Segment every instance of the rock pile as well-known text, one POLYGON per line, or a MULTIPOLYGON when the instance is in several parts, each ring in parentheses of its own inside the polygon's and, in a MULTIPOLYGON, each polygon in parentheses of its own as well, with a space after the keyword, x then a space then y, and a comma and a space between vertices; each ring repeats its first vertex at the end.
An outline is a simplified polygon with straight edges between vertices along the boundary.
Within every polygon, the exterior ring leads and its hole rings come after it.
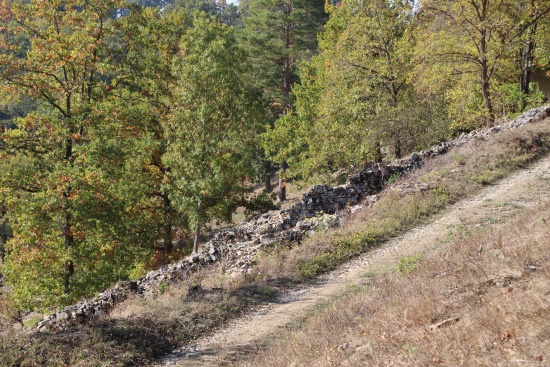
POLYGON ((392 175, 401 174, 420 167, 425 159, 445 153, 452 147, 461 145, 475 138, 484 137, 540 120, 550 116, 550 106, 530 110, 513 121, 489 129, 463 134, 451 141, 438 144, 425 151, 414 153, 408 158, 397 160, 388 164, 371 164, 360 172, 350 176, 344 185, 333 187, 322 185, 316 186, 303 196, 302 200, 288 209, 273 211, 256 216, 230 229, 218 233, 196 253, 180 261, 151 272, 137 282, 120 282, 94 299, 82 301, 44 318, 36 327, 40 331, 62 331, 81 324, 99 315, 107 313, 119 302, 125 299, 131 294, 151 295, 156 293, 161 283, 168 283, 184 278, 190 273, 219 261, 224 261, 228 271, 245 271, 254 265, 255 255, 265 247, 281 241, 296 241, 313 231, 331 228, 339 225, 344 208, 354 211, 354 206, 366 201, 371 203, 377 200, 376 194, 382 189, 392 175))

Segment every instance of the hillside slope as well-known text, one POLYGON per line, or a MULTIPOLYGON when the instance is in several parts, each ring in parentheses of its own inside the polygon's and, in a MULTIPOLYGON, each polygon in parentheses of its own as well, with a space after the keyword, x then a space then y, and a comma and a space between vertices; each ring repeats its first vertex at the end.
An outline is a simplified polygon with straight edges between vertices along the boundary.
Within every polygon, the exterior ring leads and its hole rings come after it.
MULTIPOLYGON (((505 183, 494 192, 478 196, 479 211, 474 211, 475 217, 461 217, 460 231, 450 241, 448 236, 433 243, 433 248, 399 260, 395 259, 395 271, 390 273, 369 273, 362 283, 352 283, 346 295, 330 301, 320 312, 315 312, 298 329, 284 334, 280 340, 241 363, 231 364, 242 366, 516 366, 549 366, 550 336, 548 326, 550 322, 550 255, 548 248, 550 241, 550 202, 548 198, 548 174, 535 173, 519 180, 515 188, 505 183), (505 220, 503 224, 479 229, 478 224, 486 213, 490 222, 505 220), (514 212, 523 212, 517 218, 506 220, 514 212), (536 205, 526 210, 523 205, 536 205), (512 195, 504 192, 509 187, 512 195), (492 200, 500 204, 495 207, 492 200)), ((406 237, 400 244, 410 248, 419 248, 418 244, 426 244, 426 237, 420 237, 411 247, 406 237)), ((471 201, 466 201, 455 212, 459 215, 469 215, 471 201)), ((400 247, 393 247, 396 256, 406 254, 400 247)), ((548 168, 547 164, 533 166, 535 170, 548 168)), ((373 259, 371 270, 375 267, 382 258, 373 259)), ((413 236, 424 234, 426 230, 420 229, 413 236)))
MULTIPOLYGON (((488 187, 473 198, 460 201, 425 225, 412 229, 403 235, 388 242, 383 246, 356 259, 319 279, 315 283, 295 289, 254 313, 209 337, 201 339, 192 345, 176 350, 157 366, 213 366, 232 361, 268 342, 284 327, 294 324, 307 317, 317 308, 333 301, 349 291, 373 283, 372 278, 394 277, 395 269, 407 259, 427 257, 434 253, 446 252, 450 247, 449 238, 456 234, 483 228, 484 232, 499 223, 506 222, 524 212, 527 208, 540 205, 550 198, 550 158, 546 158, 536 164, 488 187)), ((313 365, 347 365, 343 356, 348 340, 336 338, 330 321, 323 319, 327 324, 327 330, 323 340, 329 339, 334 350, 305 351, 310 342, 310 335, 286 336, 292 340, 274 352, 268 353, 271 359, 264 360, 257 358, 246 365, 294 365, 298 366, 313 365), (298 351, 288 347, 299 345, 298 351), (299 361, 306 354, 310 359, 299 361), (332 356, 329 361, 324 359, 328 354, 332 356), (291 354, 283 350, 294 350, 291 354), (335 355, 342 354, 342 360, 335 355), (313 357, 318 354, 319 360, 313 357)), ((494 269, 488 270, 487 279, 497 282, 508 277, 521 277, 522 272, 504 267, 501 273, 491 273, 494 269)), ((542 356, 548 349, 540 345, 535 357, 542 356)), ((329 306, 335 314, 342 305, 329 306)), ((318 320, 316 333, 323 334, 318 320)), ((480 244, 479 251, 491 251, 480 244)), ((337 337, 344 337, 347 332, 341 331, 337 337)), ((383 285, 385 281, 377 280, 377 286, 383 285)), ((549 360, 550 356, 545 356, 543 360, 549 360)), ((539 266, 547 268, 549 264, 539 266)))
MULTIPOLYGON (((22 320, 8 309, 0 314, 0 366, 114 366, 121 367, 178 364, 194 365, 224 363, 234 363, 257 345, 275 338, 279 327, 302 323, 314 310, 346 299, 345 294, 359 290, 362 284, 381 284, 392 279, 396 266, 403 274, 415 267, 419 258, 438 242, 447 245, 455 233, 462 233, 470 228, 485 228, 520 212, 526 206, 548 197, 548 162, 540 160, 550 153, 550 121, 546 107, 508 124, 459 137, 454 144, 445 143, 396 163, 371 167, 350 178, 349 184, 337 188, 317 187, 303 199, 324 198, 339 200, 342 193, 352 193, 358 180, 379 185, 389 179, 386 188, 357 207, 345 207, 334 215, 316 211, 311 219, 293 218, 293 213, 305 207, 269 213, 241 225, 242 231, 225 230, 221 239, 206 246, 200 254, 150 273, 140 281, 122 283, 102 293, 96 300, 86 301, 49 317, 41 323, 33 314, 22 320), (296 242, 273 236, 289 218, 297 221, 292 229, 283 229, 283 234, 297 233, 296 242), (248 236, 247 228, 253 222, 270 231, 243 242, 240 236, 248 236), (486 190, 501 190, 476 206, 470 200, 475 195, 490 195, 486 190), (517 189, 499 180, 519 171, 517 189), (237 329, 224 329, 231 323, 236 323, 237 329), (543 166, 525 169, 538 161, 543 166), (250 324, 237 321, 242 315, 250 324), (439 228, 433 218, 443 221, 439 228), (262 221, 273 217, 278 222, 262 221), (446 210, 457 210, 445 216, 446 210)), ((291 365, 294 361, 291 353, 278 353, 288 357, 281 365, 291 365)), ((250 364, 269 365, 276 362, 259 360, 250 364)), ((319 364, 297 361, 296 366, 319 364)), ((313 200, 306 205, 317 205, 324 202, 313 200)), ((313 349, 315 358, 322 350, 313 349)))

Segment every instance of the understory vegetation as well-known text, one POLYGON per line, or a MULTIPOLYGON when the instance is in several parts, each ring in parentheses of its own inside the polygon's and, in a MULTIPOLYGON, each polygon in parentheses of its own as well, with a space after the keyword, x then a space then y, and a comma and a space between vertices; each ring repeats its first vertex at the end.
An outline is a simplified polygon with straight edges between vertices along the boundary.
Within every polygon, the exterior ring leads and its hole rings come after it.
MULTIPOLYGON (((280 291, 327 271, 363 252, 380 245, 386 240, 420 223, 447 206, 480 190, 486 183, 481 183, 474 177, 488 171, 496 172, 491 183, 547 154, 550 150, 550 128, 547 120, 516 130, 511 130, 490 138, 474 140, 443 155, 426 161, 424 167, 408 176, 401 177, 382 193, 378 202, 348 218, 341 228, 317 233, 307 238, 299 245, 281 242, 259 255, 257 267, 251 272, 238 276, 223 272, 223 265, 202 271, 180 283, 163 285, 157 298, 146 300, 138 297, 122 303, 109 315, 101 318, 78 331, 58 335, 44 334, 17 334, 20 327, 13 321, 17 319, 24 323, 33 322, 12 311, 2 313, 2 323, 0 364, 8 366, 64 365, 73 366, 142 366, 209 331, 216 329, 254 307, 274 299, 280 291), (399 187, 415 187, 419 190, 398 190, 399 187)), ((412 257, 403 261, 400 273, 408 279, 423 268, 427 258, 412 257)), ((462 259, 456 258, 451 263, 461 269, 462 259)), ((280 362, 269 360, 256 365, 270 365, 280 362)), ((431 323, 439 322, 443 315, 438 315, 431 323)), ((392 290, 398 295, 409 290, 392 290)), ((2 307, 9 310, 5 298, 2 307)), ((489 247, 485 247, 487 254, 492 253, 489 247)), ((483 279, 479 278, 475 284, 482 283, 483 279)), ((440 356, 445 362, 449 356, 440 356)))
POLYGON ((543 122, 535 127, 529 127, 516 131, 508 131, 500 135, 483 140, 479 139, 452 150, 443 156, 428 160, 423 168, 409 176, 403 177, 394 183, 397 187, 411 183, 417 188, 412 190, 393 190, 391 185, 382 195, 380 201, 371 207, 356 214, 343 228, 311 237, 295 248, 289 248, 282 245, 277 247, 260 259, 258 270, 260 274, 278 273, 282 276, 301 280, 310 278, 333 269, 338 265, 404 231, 418 224, 443 208, 478 191, 484 186, 495 182, 518 168, 522 168, 550 151, 550 132, 543 122))

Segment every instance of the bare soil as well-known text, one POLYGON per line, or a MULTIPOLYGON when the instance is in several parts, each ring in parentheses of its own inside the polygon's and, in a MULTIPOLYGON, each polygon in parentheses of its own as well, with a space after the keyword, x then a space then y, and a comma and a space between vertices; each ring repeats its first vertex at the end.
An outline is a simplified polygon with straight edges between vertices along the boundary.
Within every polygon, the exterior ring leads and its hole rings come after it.
POLYGON ((242 357, 275 340, 279 332, 285 328, 294 327, 324 304, 344 293, 353 286, 367 283, 370 275, 394 271, 399 261, 406 257, 440 249, 448 243, 451 236, 462 231, 496 225, 516 216, 529 207, 534 206, 548 200, 550 196, 550 156, 525 169, 485 189, 476 196, 459 202, 424 225, 413 229, 403 235, 388 242, 383 246, 355 259, 312 283, 301 286, 281 296, 274 302, 238 320, 225 329, 174 351, 163 359, 157 366, 213 366, 233 364, 242 357))

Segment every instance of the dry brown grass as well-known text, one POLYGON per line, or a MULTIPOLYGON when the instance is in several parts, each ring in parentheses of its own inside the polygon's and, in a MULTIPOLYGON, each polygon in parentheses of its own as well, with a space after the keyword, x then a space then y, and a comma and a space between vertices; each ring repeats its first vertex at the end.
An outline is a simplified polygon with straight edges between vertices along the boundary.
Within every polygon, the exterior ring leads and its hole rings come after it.
POLYGON ((548 366, 550 362, 550 251, 550 203, 529 211, 513 222, 492 230, 455 241, 442 251, 426 255, 411 272, 399 272, 371 279, 370 284, 350 296, 337 300, 324 310, 311 318, 299 332, 290 335, 279 345, 269 349, 249 360, 243 366, 531 366, 548 366))
MULTIPOLYGON (((232 278, 223 273, 221 267, 208 270, 173 286, 162 286, 162 295, 152 300, 132 299, 121 305, 110 315, 76 332, 57 335, 41 334, 25 335, 6 330, 0 333, 0 366, 145 366, 173 349, 217 328, 258 304, 272 299, 281 285, 310 278, 332 269, 349 259, 421 222, 447 205, 478 191, 481 187, 542 156, 550 150, 550 125, 546 122, 504 134, 495 140, 474 142, 428 162, 422 170, 398 180, 397 184, 428 184, 430 189, 407 195, 388 190, 377 204, 349 219, 345 226, 336 231, 319 232, 296 247, 281 243, 259 257, 257 270, 241 277, 232 278)), ((360 292, 346 304, 330 306, 336 310, 318 325, 334 335, 324 341, 290 342, 287 346, 292 352, 286 353, 282 365, 294 358, 297 366, 341 364, 346 360, 368 360, 360 353, 363 349, 380 356, 383 351, 396 351, 393 361, 410 365, 432 365, 435 358, 445 358, 443 364, 456 359, 453 349, 460 349, 450 336, 430 339, 430 335, 445 335, 451 330, 460 338, 466 338, 470 331, 452 328, 441 329, 432 334, 421 331, 423 327, 454 316, 452 304, 443 303, 427 288, 414 289, 410 284, 399 292, 416 292, 424 297, 410 302, 404 310, 399 299, 391 300, 391 292, 373 289, 360 292), (343 316, 354 324, 362 327, 349 342, 338 331, 343 324, 335 316, 343 316), (449 340, 449 348, 432 347, 436 357, 418 352, 421 344, 433 339, 449 340), (369 308, 363 308, 361 300, 376 291, 380 301, 369 308), (356 350, 350 343, 359 339, 362 333, 376 336, 356 350), (372 319, 379 323, 380 332, 374 335, 362 322, 372 319), (417 339, 404 335, 409 328, 417 339), (399 320, 399 312, 406 316, 399 320)), ((468 265, 466 258, 454 257, 450 262, 456 267, 476 271, 477 267, 468 265)), ((478 324, 467 322, 469 315, 463 315, 456 327, 486 328, 484 321, 478 324)), ((442 297, 444 301, 466 297, 475 299, 476 294, 454 292, 442 297)), ((390 283, 401 284, 420 271, 386 280, 390 283)), ((522 291, 513 284, 514 291, 504 293, 503 297, 513 298, 522 291)), ((520 330, 511 329, 514 342, 520 343, 520 330)), ((448 280, 450 287, 456 279, 442 276, 429 282, 448 280)), ((501 291, 501 287, 489 286, 484 294, 501 291)), ((484 345, 493 340, 481 335, 478 345, 484 345)), ((542 269, 528 276, 533 279, 544 273, 542 269)), ((467 352, 463 357, 471 365, 480 365, 471 361, 467 352)), ((548 314, 541 311, 539 317, 543 322, 548 314)), ((529 340, 539 340, 542 336, 533 334, 529 340)), ((381 284, 382 280, 373 280, 374 284, 381 284)), ((518 312, 515 317, 522 318, 523 314, 518 312)), ((503 262, 496 255, 493 260, 503 262)), ((485 305, 480 312, 487 312, 485 305)), ((522 284, 524 277, 516 283, 522 284)), ((545 282, 539 281, 540 288, 545 282)))
POLYGON ((0 330, 0 366, 79 366, 83 367, 106 366, 145 366, 174 349, 222 326, 229 320, 234 318, 258 304, 272 299, 278 291, 271 287, 247 282, 244 277, 231 277, 224 275, 221 266, 200 272, 176 285, 164 285, 160 287, 161 294, 157 297, 147 300, 137 297, 119 304, 110 315, 96 320, 82 329, 67 333, 56 334, 38 333, 32 335, 18 334, 16 329, 0 330))
POLYGON ((424 167, 410 175, 398 179, 395 185, 423 188, 413 192, 403 193, 389 189, 380 194, 381 200, 372 206, 349 217, 343 227, 333 231, 320 232, 302 241, 301 246, 290 246, 283 243, 273 247, 260 257, 257 272, 262 279, 288 279, 299 281, 313 277, 336 268, 340 264, 370 248, 378 246, 385 241, 419 224, 448 205, 477 192, 485 185, 493 183, 514 171, 547 154, 550 150, 550 132, 549 119, 538 124, 526 127, 520 130, 509 131, 489 139, 478 139, 452 150, 447 154, 427 161, 424 167))

